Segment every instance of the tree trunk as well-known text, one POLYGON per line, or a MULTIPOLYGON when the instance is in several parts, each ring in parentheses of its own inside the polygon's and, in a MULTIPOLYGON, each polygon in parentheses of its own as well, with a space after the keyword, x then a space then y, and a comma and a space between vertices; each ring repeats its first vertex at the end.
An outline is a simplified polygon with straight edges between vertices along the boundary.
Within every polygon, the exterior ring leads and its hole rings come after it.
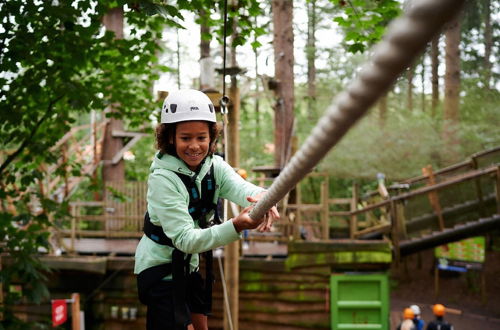
POLYGON ((435 117, 436 113, 436 109, 439 103, 439 76, 438 72, 439 62, 439 43, 440 35, 436 35, 431 42, 431 74, 432 90, 431 113, 432 117, 435 117))
POLYGON ((493 43, 492 35, 491 14, 491 0, 485 0, 484 3, 485 16, 484 21, 485 21, 484 36, 485 57, 484 60, 484 81, 487 89, 491 89, 491 83, 490 81, 491 77, 492 63, 490 59, 492 51, 493 43))
MULTIPOLYGON (((123 181, 125 178, 125 164, 123 159, 120 159, 117 164, 112 164, 112 159, 123 147, 123 140, 119 137, 113 137, 112 134, 113 130, 123 131, 123 121, 115 118, 110 118, 110 122, 107 124, 103 144, 103 155, 102 153, 103 164, 102 177, 104 182, 109 181, 123 181)), ((107 30, 113 31, 117 39, 123 39, 123 10, 121 7, 112 9, 103 17, 103 22, 107 30)), ((111 105, 107 110, 112 112, 116 111, 114 105, 111 105)))
POLYGON ((458 133, 459 116, 460 86, 460 52, 459 48, 460 44, 460 21, 457 16, 453 21, 450 22, 445 34, 446 38, 446 52, 445 91, 443 120, 443 138, 446 150, 445 154, 447 161, 452 162, 457 161, 459 144, 458 133))
POLYGON ((408 68, 407 75, 407 108, 410 112, 413 111, 413 82, 415 70, 415 66, 413 65, 408 68))
MULTIPOLYGON (((231 323, 233 330, 239 330, 239 271, 240 245, 238 240, 229 244, 225 248, 224 270, 226 282, 228 289, 228 304, 232 322, 230 323, 226 312, 224 312, 223 320, 224 324, 224 329, 231 329, 231 323)), ((240 96, 238 87, 238 83, 236 75, 232 75, 229 95, 230 101, 228 116, 228 128, 229 132, 223 132, 229 136, 227 140, 228 146, 228 154, 226 158, 230 165, 236 168, 240 166, 240 138, 239 134, 240 110, 240 96)), ((238 66, 235 47, 231 47, 230 58, 231 67, 235 68, 238 66)), ((232 30, 231 41, 237 36, 237 18, 233 17, 230 21, 232 25, 232 30)), ((232 0, 230 5, 237 7, 237 0, 232 0)), ((227 213, 233 216, 237 216, 237 214, 232 214, 230 207, 227 213)))
POLYGON ((426 52, 424 52, 421 58, 420 68, 421 68, 420 74, 421 82, 421 106, 422 112, 425 112, 426 110, 426 103, 425 84, 426 79, 425 72, 425 68, 426 70, 425 63, 425 56, 426 52))
POLYGON ((272 5, 274 32, 273 47, 274 45, 275 77, 277 82, 276 93, 276 102, 274 106, 275 116, 275 164, 280 167, 284 166, 290 153, 289 149, 294 119, 294 79, 293 66, 294 62, 293 45, 294 40, 293 31, 293 0, 273 0, 272 5))
POLYGON ((308 22, 307 45, 306 49, 307 63, 307 74, 308 88, 307 92, 308 118, 312 120, 317 118, 316 109, 316 69, 315 65, 316 51, 316 42, 315 38, 316 26, 316 0, 312 0, 307 3, 308 17, 308 22))

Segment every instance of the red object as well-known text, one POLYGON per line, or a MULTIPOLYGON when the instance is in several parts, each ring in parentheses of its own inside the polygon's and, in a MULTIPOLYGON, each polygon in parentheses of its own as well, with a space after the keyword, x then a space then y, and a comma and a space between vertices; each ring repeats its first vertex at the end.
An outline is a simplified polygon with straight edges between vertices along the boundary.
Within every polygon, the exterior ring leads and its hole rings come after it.
POLYGON ((55 327, 64 323, 67 319, 67 307, 66 300, 64 299, 61 299, 57 300, 52 300, 52 317, 53 327, 55 327))

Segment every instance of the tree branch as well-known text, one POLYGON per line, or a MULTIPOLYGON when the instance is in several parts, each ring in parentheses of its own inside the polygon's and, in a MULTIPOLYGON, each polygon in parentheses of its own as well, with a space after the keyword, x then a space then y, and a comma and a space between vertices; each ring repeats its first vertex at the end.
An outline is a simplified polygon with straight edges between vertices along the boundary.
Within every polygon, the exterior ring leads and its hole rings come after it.
POLYGON ((23 142, 16 151, 9 155, 5 160, 0 166, 0 177, 4 171, 24 150, 32 141, 37 131, 43 122, 48 118, 52 111, 53 106, 64 96, 60 96, 50 102, 48 106, 47 110, 44 115, 40 118, 34 127, 29 136, 25 138, 23 142))

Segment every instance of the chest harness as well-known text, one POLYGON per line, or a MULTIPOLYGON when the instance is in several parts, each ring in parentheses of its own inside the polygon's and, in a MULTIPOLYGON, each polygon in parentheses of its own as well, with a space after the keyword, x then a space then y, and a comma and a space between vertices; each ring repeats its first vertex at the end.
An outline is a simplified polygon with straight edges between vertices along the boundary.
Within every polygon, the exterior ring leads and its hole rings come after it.
MULTIPOLYGON (((176 329, 185 329, 187 321, 189 320, 189 312, 186 307, 186 295, 187 283, 186 279, 190 272, 190 266, 191 254, 186 254, 175 247, 170 238, 166 236, 161 226, 154 225, 150 220, 148 212, 146 212, 144 222, 144 232, 146 236, 158 244, 173 247, 172 262, 151 267, 139 273, 137 279, 139 299, 144 304, 148 305, 148 291, 159 281, 168 275, 172 275, 174 300, 175 304, 174 308, 176 329)), ((189 194, 189 200, 188 211, 194 221, 198 222, 200 228, 206 228, 213 224, 219 224, 220 220, 218 216, 217 208, 217 204, 213 202, 216 188, 214 173, 214 166, 212 165, 210 169, 201 182, 201 196, 196 184, 197 173, 192 177, 178 173, 176 173, 185 186, 189 194), (215 211, 214 219, 209 223, 206 218, 211 211, 215 211)), ((212 302, 212 284, 214 279, 212 269, 213 256, 211 250, 203 253, 205 260, 205 300, 207 304, 207 310, 210 311, 212 302)))

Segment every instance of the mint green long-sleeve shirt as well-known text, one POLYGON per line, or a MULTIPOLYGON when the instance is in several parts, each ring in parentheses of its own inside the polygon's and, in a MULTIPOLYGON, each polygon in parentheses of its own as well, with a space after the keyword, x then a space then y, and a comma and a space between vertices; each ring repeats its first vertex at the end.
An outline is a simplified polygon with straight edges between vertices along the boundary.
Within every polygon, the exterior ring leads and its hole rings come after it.
MULTIPOLYGON (((193 177, 195 173, 189 169, 181 159, 167 154, 160 158, 157 154, 151 166, 148 182, 147 203, 147 208, 152 223, 161 226, 166 236, 170 238, 176 248, 188 254, 192 254, 190 265, 191 272, 199 266, 198 254, 230 243, 240 238, 231 221, 203 229, 193 220, 188 212, 189 194, 185 186, 176 173, 179 173, 193 177)), ((243 179, 220 156, 208 156, 205 161, 195 181, 199 191, 201 194, 201 182, 213 163, 216 188, 213 202, 216 203, 218 198, 227 199, 241 206, 249 206, 246 196, 254 196, 264 190, 243 179)), ((158 244, 143 235, 136 249, 134 272, 137 274, 146 269, 157 265, 171 262, 173 247, 158 244)))

